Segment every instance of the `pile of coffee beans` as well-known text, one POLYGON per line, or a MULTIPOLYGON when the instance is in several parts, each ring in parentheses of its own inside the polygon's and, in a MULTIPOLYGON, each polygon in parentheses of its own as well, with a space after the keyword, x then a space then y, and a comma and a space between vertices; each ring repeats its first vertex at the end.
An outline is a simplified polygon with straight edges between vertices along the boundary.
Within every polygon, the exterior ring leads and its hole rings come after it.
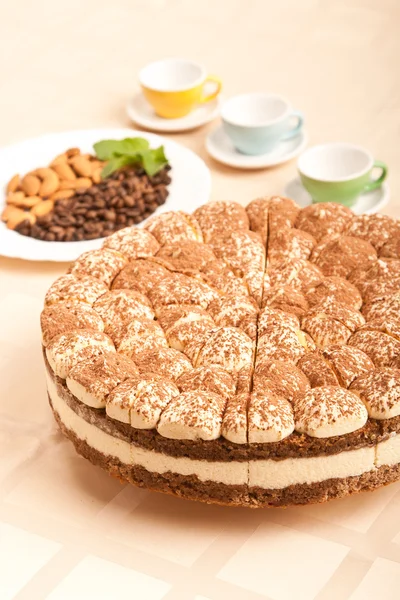
POLYGON ((70 198, 56 200, 52 211, 45 215, 37 218, 34 224, 26 220, 21 223, 14 229, 23 235, 46 241, 76 241, 89 240, 104 237, 122 228, 140 223, 154 212, 161 205, 165 203, 168 195, 167 185, 172 181, 168 173, 171 168, 167 165, 153 177, 149 177, 142 168, 129 167, 116 172, 100 183, 84 189, 77 189, 75 195, 70 198))

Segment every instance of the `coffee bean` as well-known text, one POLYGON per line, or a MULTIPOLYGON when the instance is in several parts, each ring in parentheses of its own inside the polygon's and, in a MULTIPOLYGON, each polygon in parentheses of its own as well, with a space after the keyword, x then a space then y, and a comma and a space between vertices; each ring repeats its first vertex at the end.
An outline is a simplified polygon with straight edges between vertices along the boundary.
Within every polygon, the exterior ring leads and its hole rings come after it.
POLYGON ((112 222, 116 220, 116 215, 114 211, 110 210, 106 210, 103 214, 104 215, 103 218, 108 221, 112 222))
POLYGON ((135 206, 135 202, 134 198, 131 197, 133 196, 126 196, 124 199, 124 203, 126 207, 133 207, 135 206))
POLYGON ((81 215, 86 215, 87 209, 86 207, 79 207, 74 210, 74 215, 78 216, 81 215))
POLYGON ((105 208, 106 204, 105 200, 97 196, 94 201, 93 203, 93 207, 97 209, 105 208))
POLYGON ((49 229, 49 231, 55 234, 62 233, 64 232, 64 229, 62 227, 53 225, 49 229))
POLYGON ((121 184, 121 188, 123 188, 126 192, 130 193, 129 192, 133 191, 132 186, 133 188, 133 184, 127 181, 123 181, 121 184))
POLYGON ((58 225, 62 227, 67 227, 71 224, 70 223, 69 217, 65 216, 58 218, 58 225))
POLYGON ((15 230, 22 235, 29 235, 30 233, 31 225, 29 221, 28 220, 24 220, 15 227, 15 230))
POLYGON ((94 231, 93 226, 94 228, 94 223, 90 222, 85 222, 83 226, 84 231, 88 233, 92 233, 94 231))
POLYGON ((144 200, 149 203, 153 201, 155 201, 156 197, 157 196, 153 193, 145 193, 144 196, 144 200))
POLYGON ((126 215, 129 217, 136 217, 140 215, 143 211, 140 211, 139 208, 133 208, 125 211, 126 215))
POLYGON ((76 224, 76 220, 74 216, 72 215, 67 215, 62 218, 62 226, 66 226, 66 227, 75 225, 76 224))

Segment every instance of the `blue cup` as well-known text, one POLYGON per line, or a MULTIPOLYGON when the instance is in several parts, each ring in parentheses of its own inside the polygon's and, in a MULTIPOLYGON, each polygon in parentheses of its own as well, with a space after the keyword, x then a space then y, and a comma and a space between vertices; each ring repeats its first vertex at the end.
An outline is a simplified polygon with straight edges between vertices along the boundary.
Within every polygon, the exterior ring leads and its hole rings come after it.
POLYGON ((238 151, 248 155, 258 155, 270 152, 282 141, 291 139, 299 134, 303 125, 303 116, 299 111, 293 110, 287 101, 278 95, 265 93, 248 93, 231 98, 222 105, 221 116, 224 129, 238 151))

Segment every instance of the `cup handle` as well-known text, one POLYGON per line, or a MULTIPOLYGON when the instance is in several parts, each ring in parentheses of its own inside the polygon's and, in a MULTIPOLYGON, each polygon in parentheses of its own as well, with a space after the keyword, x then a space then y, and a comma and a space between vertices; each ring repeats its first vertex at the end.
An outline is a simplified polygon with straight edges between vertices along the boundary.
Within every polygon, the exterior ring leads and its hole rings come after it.
POLYGON ((386 178, 388 172, 388 168, 386 164, 381 161, 376 160, 373 165, 373 169, 378 168, 382 170, 381 175, 376 179, 371 179, 371 181, 365 185, 363 191, 368 192, 376 189, 380 187, 386 178))
POLYGON ((204 95, 204 91, 203 93, 199 100, 199 103, 206 103, 216 98, 220 92, 222 87, 222 82, 217 76, 209 75, 204 82, 204 86, 208 83, 214 83, 216 87, 214 91, 208 95, 204 95))
POLYGON ((291 139, 300 133, 302 127, 304 122, 304 118, 303 114, 299 111, 293 111, 290 116, 291 117, 296 117, 297 119, 297 123, 294 128, 285 133, 281 138, 281 140, 287 140, 291 139))

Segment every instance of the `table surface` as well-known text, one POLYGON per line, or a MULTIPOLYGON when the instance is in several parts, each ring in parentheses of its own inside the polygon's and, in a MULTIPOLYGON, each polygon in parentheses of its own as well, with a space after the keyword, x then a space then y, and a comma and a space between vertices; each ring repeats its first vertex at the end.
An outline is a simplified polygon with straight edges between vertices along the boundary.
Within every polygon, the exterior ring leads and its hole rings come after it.
MULTIPOLYGON (((38 322, 46 288, 66 268, 63 264, 35 263, 0 258, 0 596, 2 600, 123 599, 127 598, 181 600, 314 600, 398 600, 400 585, 400 483, 372 493, 324 505, 284 510, 256 511, 206 506, 125 487, 79 457, 57 431, 46 402, 38 322)), ((389 163, 391 199, 384 212, 400 218, 400 170, 398 166, 400 134, 400 83, 398 75, 400 5, 397 0, 284 0, 274 3, 261 0, 115 0, 111 2, 71 0, 67 3, 23 0, 5 3, 0 24, 1 95, 0 141, 3 145, 47 132, 84 128, 129 126, 124 106, 136 87, 136 72, 144 63, 165 56, 187 56, 204 63, 210 71, 223 77, 225 97, 244 91, 267 90, 283 94, 305 113, 311 143, 340 140, 367 146, 376 157, 389 163)), ((267 171, 240 172, 219 165, 206 156, 204 141, 215 122, 194 132, 170 136, 200 154, 212 171, 212 199, 230 199, 245 203, 258 195, 277 194, 296 173, 295 162, 267 171)))

